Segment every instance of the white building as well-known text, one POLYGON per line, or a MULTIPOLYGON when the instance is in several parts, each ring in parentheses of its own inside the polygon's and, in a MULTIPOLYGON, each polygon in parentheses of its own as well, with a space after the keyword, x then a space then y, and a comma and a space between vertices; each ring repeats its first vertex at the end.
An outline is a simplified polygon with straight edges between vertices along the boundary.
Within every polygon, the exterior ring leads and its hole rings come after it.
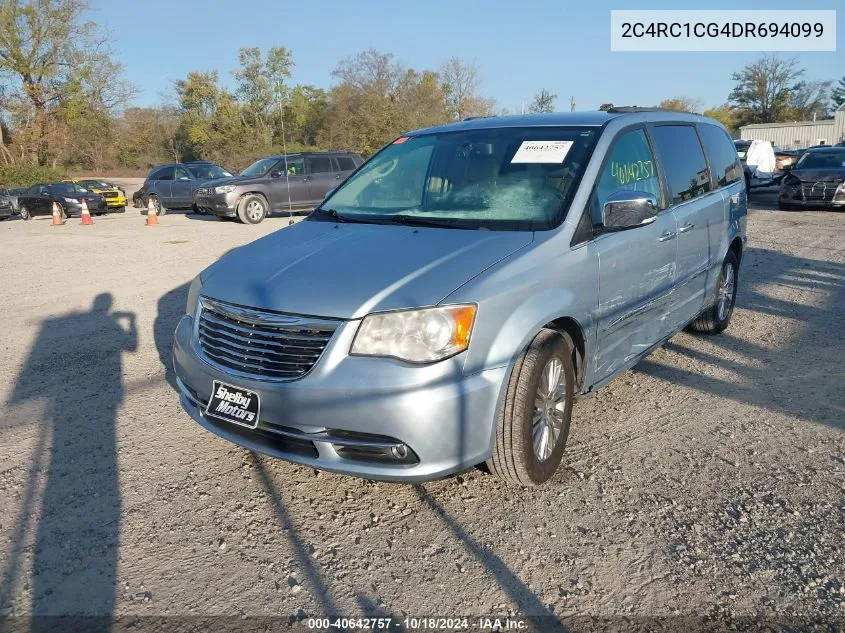
POLYGON ((828 144, 832 145, 845 140, 845 102, 835 111, 833 119, 814 121, 805 121, 747 125, 740 128, 740 138, 744 140, 765 140, 783 149, 798 149, 820 144, 828 144))

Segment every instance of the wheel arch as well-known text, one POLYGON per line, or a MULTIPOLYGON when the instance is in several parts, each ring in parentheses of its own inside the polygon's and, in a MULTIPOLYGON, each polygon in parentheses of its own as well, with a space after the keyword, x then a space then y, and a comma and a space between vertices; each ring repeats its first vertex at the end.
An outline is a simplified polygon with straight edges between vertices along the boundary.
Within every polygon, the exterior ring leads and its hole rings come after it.
POLYGON ((586 372, 586 338, 583 327, 576 319, 570 316, 564 316, 555 319, 542 326, 534 335, 543 329, 549 329, 557 332, 567 338, 572 349, 572 359, 576 378, 575 393, 580 393, 583 388, 586 372))

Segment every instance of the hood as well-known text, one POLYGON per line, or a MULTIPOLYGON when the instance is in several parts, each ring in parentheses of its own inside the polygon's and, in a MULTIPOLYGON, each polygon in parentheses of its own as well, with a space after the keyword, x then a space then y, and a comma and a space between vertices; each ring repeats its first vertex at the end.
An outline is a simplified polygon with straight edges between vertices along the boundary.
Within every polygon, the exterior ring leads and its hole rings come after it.
POLYGON ((84 192, 73 192, 65 193, 59 192, 56 194, 57 196, 79 200, 84 199, 99 199, 103 197, 99 193, 95 193, 90 191, 84 192))
POLYGON ((232 176, 202 182, 201 186, 209 186, 213 187, 226 185, 229 184, 237 184, 255 182, 266 178, 266 176, 257 177, 249 176, 232 176))
POLYGON ((841 168, 823 169, 792 170, 790 173, 804 182, 837 182, 845 180, 845 167, 841 168))
POLYGON ((465 282, 532 242, 533 232, 499 232, 366 224, 336 224, 329 222, 303 221, 229 253, 202 273, 204 295, 245 306, 305 315, 350 319, 360 318, 371 312, 435 305, 465 282))

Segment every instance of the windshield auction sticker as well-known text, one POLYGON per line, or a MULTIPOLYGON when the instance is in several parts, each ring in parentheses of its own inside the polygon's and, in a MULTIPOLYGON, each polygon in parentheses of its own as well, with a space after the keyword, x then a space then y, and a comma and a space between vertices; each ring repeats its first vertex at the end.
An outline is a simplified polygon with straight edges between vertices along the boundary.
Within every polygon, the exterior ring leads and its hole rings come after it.
POLYGON ((511 160, 511 163, 529 163, 558 164, 562 163, 574 142, 572 141, 523 141, 511 160))
POLYGON ((611 10, 611 51, 747 51, 751 52, 836 51, 836 10, 779 10, 763 9, 759 10, 611 10))

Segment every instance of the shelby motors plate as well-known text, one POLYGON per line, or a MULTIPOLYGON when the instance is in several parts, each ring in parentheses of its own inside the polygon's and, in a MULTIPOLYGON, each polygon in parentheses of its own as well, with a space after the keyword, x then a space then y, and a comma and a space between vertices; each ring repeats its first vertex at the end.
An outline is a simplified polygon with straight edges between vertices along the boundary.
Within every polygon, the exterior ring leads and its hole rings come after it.
POLYGON ((206 414, 236 424, 253 429, 257 427, 259 419, 260 408, 259 395, 251 390, 226 384, 215 380, 211 397, 206 408, 206 414))

